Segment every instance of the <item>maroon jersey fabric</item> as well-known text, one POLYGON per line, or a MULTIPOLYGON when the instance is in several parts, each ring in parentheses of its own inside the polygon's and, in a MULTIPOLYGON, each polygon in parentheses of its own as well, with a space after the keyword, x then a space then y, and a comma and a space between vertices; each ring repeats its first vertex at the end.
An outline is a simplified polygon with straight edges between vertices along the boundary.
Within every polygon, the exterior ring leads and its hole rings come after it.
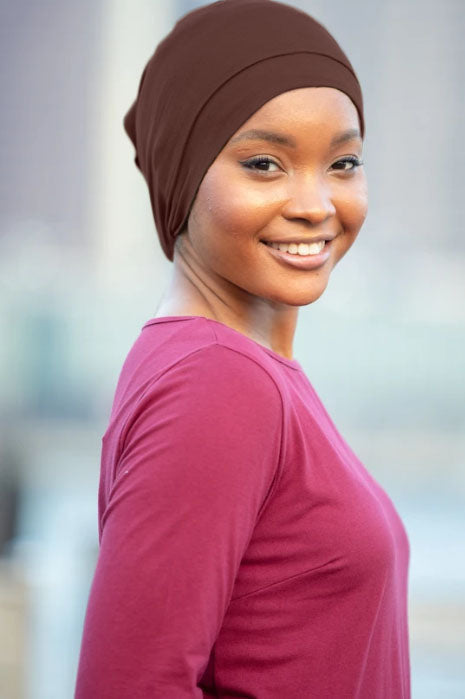
POLYGON ((409 543, 405 528, 389 496, 368 472, 339 433, 298 361, 286 359, 220 322, 194 315, 149 319, 128 354, 118 382, 108 429, 103 437, 99 502, 100 552, 88 604, 76 690, 76 699, 185 699, 209 697, 263 699, 409 699, 410 677, 407 605, 409 543))

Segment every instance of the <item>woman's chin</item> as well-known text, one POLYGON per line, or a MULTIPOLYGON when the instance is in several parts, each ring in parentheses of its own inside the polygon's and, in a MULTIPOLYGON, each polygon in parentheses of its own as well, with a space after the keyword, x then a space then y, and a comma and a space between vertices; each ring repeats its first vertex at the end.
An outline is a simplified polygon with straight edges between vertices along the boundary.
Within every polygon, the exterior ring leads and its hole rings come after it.
POLYGON ((297 289, 291 292, 291 290, 287 290, 286 294, 278 294, 271 299, 284 305, 292 306, 296 307, 305 306, 315 302, 322 296, 328 284, 328 279, 325 283, 321 283, 311 288, 306 288, 298 290, 297 289))

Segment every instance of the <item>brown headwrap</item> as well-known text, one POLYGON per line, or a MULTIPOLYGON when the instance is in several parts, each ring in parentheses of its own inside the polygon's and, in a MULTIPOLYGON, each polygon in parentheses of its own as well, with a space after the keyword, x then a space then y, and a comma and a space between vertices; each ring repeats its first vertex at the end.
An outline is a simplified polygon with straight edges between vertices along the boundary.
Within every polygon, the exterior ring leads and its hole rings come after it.
POLYGON ((362 139, 365 131, 361 88, 352 66, 336 41, 321 24, 303 11, 273 0, 221 0, 196 9, 182 17, 158 46, 143 71, 137 98, 125 117, 124 126, 136 149, 135 162, 147 180, 156 227, 162 247, 168 259, 172 261, 175 237, 183 230, 200 184, 209 167, 230 138, 262 105, 279 94, 297 88, 322 86, 333 87, 347 94, 358 109, 362 139))

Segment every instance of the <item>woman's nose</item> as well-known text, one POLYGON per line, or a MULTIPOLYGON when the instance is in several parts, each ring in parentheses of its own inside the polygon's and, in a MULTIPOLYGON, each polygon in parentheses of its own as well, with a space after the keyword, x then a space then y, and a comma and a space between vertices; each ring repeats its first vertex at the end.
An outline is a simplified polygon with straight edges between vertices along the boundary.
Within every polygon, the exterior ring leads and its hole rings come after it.
POLYGON ((289 197, 282 210, 283 216, 290 219, 303 219, 315 224, 321 223, 336 213, 336 208, 331 197, 331 191, 329 185, 316 176, 307 176, 298 178, 289 186, 289 197))

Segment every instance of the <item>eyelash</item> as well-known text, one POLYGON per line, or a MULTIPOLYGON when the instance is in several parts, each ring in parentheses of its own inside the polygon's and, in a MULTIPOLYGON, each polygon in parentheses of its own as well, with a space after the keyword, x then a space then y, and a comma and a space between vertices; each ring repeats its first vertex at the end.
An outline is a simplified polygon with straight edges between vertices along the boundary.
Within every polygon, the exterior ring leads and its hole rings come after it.
MULTIPOLYGON (((253 170, 254 168, 253 166, 259 163, 264 162, 277 165, 277 163, 273 160, 267 156, 258 156, 246 161, 242 161, 240 164, 247 168, 253 170)), ((348 156, 339 160, 334 164, 341 163, 349 162, 354 166, 349 169, 340 169, 339 172, 350 172, 355 171, 356 168, 363 165, 363 161, 353 156, 348 156)), ((254 171, 262 172, 266 174, 270 171, 259 170, 259 169, 254 171)))

